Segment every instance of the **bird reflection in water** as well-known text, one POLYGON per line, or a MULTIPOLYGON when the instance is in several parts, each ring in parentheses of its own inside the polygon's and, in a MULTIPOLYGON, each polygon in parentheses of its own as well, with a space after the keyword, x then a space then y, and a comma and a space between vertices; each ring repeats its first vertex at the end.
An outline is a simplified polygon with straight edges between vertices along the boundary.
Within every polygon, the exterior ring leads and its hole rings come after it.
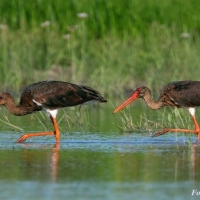
POLYGON ((196 177, 199 175, 200 171, 199 173, 198 158, 198 144, 192 144, 191 147, 191 156, 190 154, 191 158, 191 164, 192 172, 193 180, 196 180, 196 177))
POLYGON ((23 177, 31 177, 35 180, 36 176, 40 181, 40 179, 45 180, 49 180, 50 177, 51 181, 55 182, 58 180, 59 168, 59 159, 60 143, 55 143, 54 145, 46 144, 25 143, 23 143, 19 146, 23 147, 22 149, 20 161, 21 161, 21 169, 20 173, 21 173, 23 177))
POLYGON ((60 143, 56 143, 53 148, 52 155, 51 168, 52 166, 51 174, 52 180, 56 182, 58 177, 59 160, 59 155, 60 143))
POLYGON ((198 153, 199 153, 198 149, 198 145, 199 144, 195 143, 187 147, 177 145, 176 149, 178 153, 177 152, 174 164, 174 177, 176 181, 179 180, 182 175, 181 173, 188 174, 188 178, 189 176, 191 180, 195 181, 199 179, 200 169, 199 171, 199 166, 198 153))

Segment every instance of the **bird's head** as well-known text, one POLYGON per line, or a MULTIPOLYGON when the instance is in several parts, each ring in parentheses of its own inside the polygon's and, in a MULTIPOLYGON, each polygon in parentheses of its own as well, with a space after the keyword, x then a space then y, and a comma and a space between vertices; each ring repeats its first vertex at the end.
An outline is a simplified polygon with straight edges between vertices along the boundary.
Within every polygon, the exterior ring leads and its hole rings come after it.
POLYGON ((7 101, 7 100, 10 96, 10 94, 6 93, 0 93, 0 105, 4 105, 7 101))
POLYGON ((115 113, 121 110, 129 104, 135 100, 139 98, 143 98, 148 91, 149 93, 149 89, 147 87, 143 86, 139 87, 131 94, 131 96, 118 107, 114 110, 114 114, 115 113))

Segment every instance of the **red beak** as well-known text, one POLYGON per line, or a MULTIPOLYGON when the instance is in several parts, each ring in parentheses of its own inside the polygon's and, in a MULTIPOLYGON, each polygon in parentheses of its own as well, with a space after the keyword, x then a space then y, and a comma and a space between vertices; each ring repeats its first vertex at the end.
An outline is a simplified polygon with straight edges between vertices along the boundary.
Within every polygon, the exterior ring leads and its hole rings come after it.
POLYGON ((113 113, 116 113, 125 107, 132 102, 138 98, 139 93, 135 91, 127 100, 118 107, 115 109, 113 113))

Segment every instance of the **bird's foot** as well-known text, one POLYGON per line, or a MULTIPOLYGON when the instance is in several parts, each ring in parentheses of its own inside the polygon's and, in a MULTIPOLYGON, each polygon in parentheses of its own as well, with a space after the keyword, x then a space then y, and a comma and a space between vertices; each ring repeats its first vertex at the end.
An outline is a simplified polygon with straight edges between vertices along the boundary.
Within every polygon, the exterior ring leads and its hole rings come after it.
MULTIPOLYGON (((38 132, 36 133, 28 133, 27 135, 27 133, 20 137, 16 142, 18 143, 22 142, 31 137, 41 136, 54 135, 56 134, 53 132, 38 132)), ((57 143, 60 138, 56 138, 57 142, 56 140, 57 143)))
POLYGON ((166 128, 163 129, 157 132, 153 135, 152 136, 152 137, 156 137, 164 134, 168 132, 170 130, 166 128))
POLYGON ((28 138, 28 134, 25 134, 19 138, 19 139, 15 142, 20 143, 24 141, 28 138))

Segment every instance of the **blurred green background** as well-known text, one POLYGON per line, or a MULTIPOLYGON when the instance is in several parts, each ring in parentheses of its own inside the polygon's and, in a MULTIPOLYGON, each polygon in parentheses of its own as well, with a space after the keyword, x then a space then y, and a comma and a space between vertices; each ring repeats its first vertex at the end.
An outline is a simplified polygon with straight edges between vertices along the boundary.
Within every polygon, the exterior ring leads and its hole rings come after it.
POLYGON ((36 81, 53 79, 88 85, 97 89, 107 97, 121 97, 123 93, 140 85, 145 85, 157 92, 166 84, 171 81, 190 79, 194 80, 198 80, 200 67, 199 68, 200 59, 199 55, 200 49, 199 39, 200 25, 200 2, 193 0, 116 0, 55 0, 51 0, 47 1, 43 0, 0 0, 0 7, 0 89, 4 91, 17 92, 22 89, 26 85, 36 81))

